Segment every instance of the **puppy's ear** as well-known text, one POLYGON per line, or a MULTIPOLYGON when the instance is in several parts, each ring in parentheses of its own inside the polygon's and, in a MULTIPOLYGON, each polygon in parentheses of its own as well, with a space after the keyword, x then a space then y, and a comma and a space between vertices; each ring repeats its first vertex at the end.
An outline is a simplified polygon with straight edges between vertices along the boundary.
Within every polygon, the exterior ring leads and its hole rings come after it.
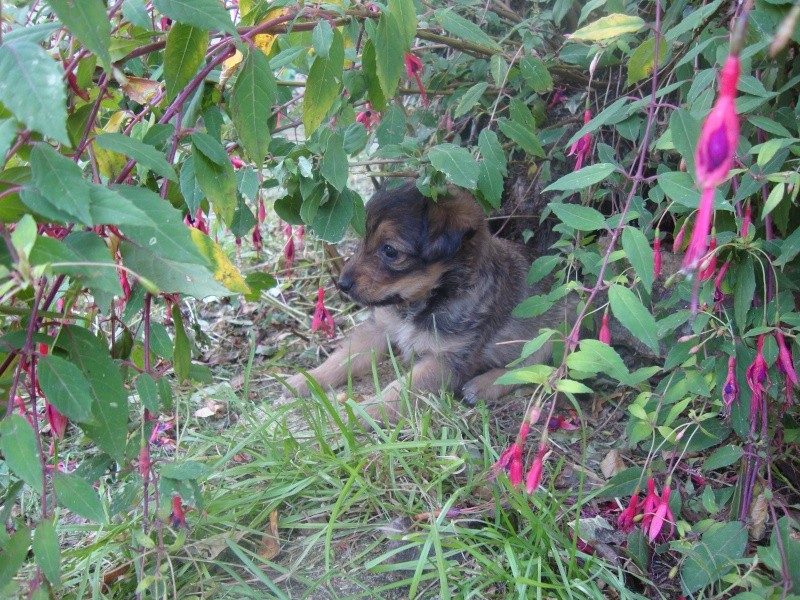
POLYGON ((451 257, 457 253, 464 242, 474 236, 479 229, 486 227, 484 214, 473 198, 465 193, 461 193, 429 205, 426 217, 428 233, 427 242, 422 249, 422 255, 425 260, 432 262, 444 260, 451 257))

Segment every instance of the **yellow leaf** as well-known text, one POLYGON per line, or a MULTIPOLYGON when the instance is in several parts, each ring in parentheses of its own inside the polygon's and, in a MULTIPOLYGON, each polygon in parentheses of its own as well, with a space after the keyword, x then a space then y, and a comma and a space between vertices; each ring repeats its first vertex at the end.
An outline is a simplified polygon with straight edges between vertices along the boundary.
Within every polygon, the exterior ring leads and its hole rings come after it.
POLYGON ((236 50, 234 55, 224 61, 222 67, 222 71, 220 77, 220 85, 223 85, 237 70, 243 58, 243 54, 238 50, 236 50))
POLYGON ((126 79, 126 83, 121 86, 124 93, 133 100, 140 104, 147 104, 161 88, 161 83, 157 81, 143 78, 128 76, 126 79))
MULTIPOLYGON (((268 56, 270 53, 274 44, 277 39, 277 35, 266 33, 261 34, 257 34, 253 39, 254 44, 268 56)), ((260 22, 259 25, 282 16, 288 14, 289 10, 288 8, 271 9, 260 22)))
POLYGON ((236 267, 231 263, 219 245, 208 236, 196 228, 190 228, 191 238, 202 254, 211 262, 215 280, 219 281, 221 284, 231 291, 248 295, 251 291, 236 267))
POLYGON ((618 37, 627 33, 633 33, 642 28, 645 24, 644 20, 637 16, 616 13, 602 18, 566 36, 567 37, 574 40, 595 41, 607 40, 618 37))
POLYGON ((98 169, 101 175, 110 180, 115 178, 122 170, 126 164, 128 159, 124 155, 102 148, 96 144, 92 143, 95 159, 97 163, 98 169))
POLYGON ((111 116, 106 124, 103 128, 103 132, 114 133, 119 132, 129 115, 126 111, 117 111, 111 116))

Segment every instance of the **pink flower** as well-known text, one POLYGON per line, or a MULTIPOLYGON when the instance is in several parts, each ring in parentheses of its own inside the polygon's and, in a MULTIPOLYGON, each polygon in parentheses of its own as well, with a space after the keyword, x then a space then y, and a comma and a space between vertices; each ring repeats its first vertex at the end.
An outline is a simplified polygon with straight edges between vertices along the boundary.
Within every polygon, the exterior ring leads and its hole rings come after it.
POLYGON ((426 108, 429 104, 428 98, 421 80, 421 74, 424 74, 424 68, 420 59, 413 54, 406 52, 404 56, 406 70, 409 78, 413 77, 416 81, 425 106, 426 108))
POLYGON ((669 486, 665 486, 661 498, 658 500, 657 505, 648 529, 648 538, 652 543, 659 536, 665 522, 669 522, 670 526, 670 531, 667 537, 672 537, 675 529, 674 517, 669 506, 669 499, 671 491, 669 486))
POLYGON ((726 417, 730 415, 732 404, 737 401, 739 396, 739 388, 735 374, 736 360, 736 356, 730 356, 728 362, 728 370, 726 380, 724 384, 722 393, 723 407, 723 412, 726 417))
POLYGON ((335 326, 334 321, 330 313, 324 303, 324 290, 321 286, 318 290, 318 297, 313 316, 312 323, 312 332, 321 329, 327 333, 330 337, 334 337, 334 332, 335 326))
POLYGON ((642 527, 646 529, 648 525, 653 517, 659 498, 655 488, 655 482, 651 476, 647 481, 647 485, 648 491, 643 502, 642 511, 643 512, 642 527))
POLYGON ((367 103, 362 111, 359 111, 356 117, 356 121, 362 124, 368 131, 379 122, 380 118, 379 114, 373 109, 369 103, 367 103))
MULTIPOLYGON (((585 159, 589 156, 591 148, 591 133, 587 133, 572 145, 568 153, 568 156, 576 156, 575 170, 580 170, 585 159)), ((587 109, 584 114, 584 125, 591 121, 592 115, 591 111, 587 109)))
POLYGON ((725 297, 721 289, 721 285, 730 266, 730 259, 723 264, 714 280, 715 289, 714 294, 715 308, 719 310, 725 297))
POLYGON ((676 234, 674 235, 672 251, 673 253, 677 253, 681 249, 686 229, 688 222, 688 218, 683 224, 676 234))
POLYGON ((609 318, 607 309, 602 318, 601 325, 598 336, 598 340, 608 345, 611 345, 611 337, 609 325, 609 318))
POLYGON ((258 224, 257 223, 253 230, 252 235, 252 242, 257 254, 260 254, 262 247, 262 238, 258 224))
POLYGON ((658 278, 661 272, 662 268, 661 241, 660 236, 660 231, 656 227, 653 247, 654 255, 654 279, 658 278))
POLYGON ((234 156, 230 156, 229 159, 233 167, 237 170, 243 167, 244 166, 244 162, 243 161, 240 157, 234 156))
POLYGON ((182 503, 181 497, 176 495, 172 499, 173 509, 170 518, 170 523, 173 528, 183 527, 188 528, 182 503))
POLYGON ((702 258, 706 255, 707 249, 707 240, 711 227, 711 223, 714 212, 713 204, 714 200, 714 187, 708 187, 703 190, 698 211, 696 216, 691 238, 682 265, 682 272, 687 273, 696 270, 702 258))
POLYGON ((783 335, 780 330, 776 330, 775 335, 779 348, 779 353, 777 361, 778 371, 784 375, 786 406, 792 403, 794 396, 792 392, 793 386, 798 386, 798 377, 794 367, 791 352, 786 343, 783 335))
POLYGON ((51 428, 52 433, 58 438, 62 439, 64 435, 68 421, 67 417, 61 414, 53 405, 46 401, 45 406, 45 412, 46 418, 51 428))
POLYGON ((618 526, 620 530, 627 533, 633 530, 635 524, 634 519, 638 516, 640 507, 640 499, 637 485, 637 491, 631 497, 629 504, 620 514, 618 518, 618 526))
POLYGON ((739 57, 734 55, 728 55, 722 70, 720 92, 715 104, 704 122, 695 152, 696 178, 699 186, 703 189, 716 187, 725 180, 733 164, 739 133, 739 122, 735 107, 735 100, 740 70, 739 57))
POLYGON ((767 372, 768 368, 763 355, 764 334, 759 336, 757 343, 757 354, 752 364, 747 368, 746 375, 747 382, 752 392, 750 413, 751 423, 754 425, 757 419, 762 413, 762 409, 765 405, 764 398, 765 388, 764 383, 767 379, 767 372))
POLYGON ((564 92, 564 88, 557 88, 552 94, 551 98, 547 106, 548 111, 559 104, 563 103, 567 98, 566 94, 564 92))
POLYGON ((258 221, 259 223, 263 223, 265 219, 266 213, 265 208, 265 204, 263 198, 259 198, 258 209, 258 221))
POLYGON ((714 252, 717 246, 717 241, 715 236, 712 236, 709 246, 707 256, 701 265, 699 277, 702 282, 709 279, 713 276, 716 269, 717 254, 714 252))
POLYGON ((547 445, 543 442, 541 442, 537 454, 526 476, 526 490, 528 494, 532 493, 539 487, 542 478, 543 464, 543 460, 548 450, 547 445))
POLYGON ((287 276, 291 274, 292 265, 295 257, 295 246, 292 226, 287 224, 283 230, 287 237, 287 242, 285 243, 283 251, 285 260, 286 269, 286 274, 287 276))
POLYGON ((527 421, 524 421, 521 426, 515 442, 510 445, 501 455, 497 462, 490 468, 491 477, 496 477, 499 472, 506 471, 509 473, 509 479, 514 487, 522 483, 522 450, 524 443, 529 431, 530 425, 527 421))

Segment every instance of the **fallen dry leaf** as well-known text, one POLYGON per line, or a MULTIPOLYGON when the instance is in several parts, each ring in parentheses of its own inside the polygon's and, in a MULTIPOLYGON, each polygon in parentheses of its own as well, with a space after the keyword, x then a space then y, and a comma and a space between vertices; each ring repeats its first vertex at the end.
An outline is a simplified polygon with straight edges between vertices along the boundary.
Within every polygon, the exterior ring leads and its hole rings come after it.
POLYGON ((267 560, 273 559, 280 551, 280 545, 278 535, 278 514, 277 510, 273 510, 270 514, 269 524, 266 531, 262 537, 258 552, 259 556, 267 560))
POLYGON ((624 470, 625 466, 624 462, 618 450, 612 448, 600 463, 601 471, 606 479, 610 479, 624 470))

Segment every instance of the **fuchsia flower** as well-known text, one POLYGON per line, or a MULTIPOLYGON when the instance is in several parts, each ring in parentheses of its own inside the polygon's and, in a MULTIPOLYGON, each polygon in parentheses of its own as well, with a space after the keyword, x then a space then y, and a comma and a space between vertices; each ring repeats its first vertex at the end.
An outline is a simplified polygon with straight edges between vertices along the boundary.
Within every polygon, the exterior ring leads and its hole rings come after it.
POLYGON ((764 383, 767 379, 768 373, 768 368, 763 353, 764 334, 759 336, 757 343, 757 354, 752 364, 747 368, 746 375, 747 382, 752 392, 750 413, 751 423, 755 423, 757 418, 762 414, 762 410, 764 406, 764 394, 766 390, 764 383))
POLYGON ((654 254, 654 279, 658 278, 661 272, 662 268, 661 241, 660 236, 660 232, 658 228, 656 228, 654 238, 653 250, 654 254))
POLYGON ((639 515, 640 501, 638 488, 637 486, 637 491, 632 495, 629 504, 620 514, 618 518, 618 526, 620 530, 627 533, 633 530, 635 523, 635 518, 639 515))
POLYGON ((675 518, 669 506, 669 499, 671 491, 668 485, 664 489, 661 498, 657 500, 655 511, 648 529, 648 538, 652 543, 660 534, 665 522, 670 523, 670 530, 666 537, 672 537, 675 529, 675 518))
POLYGON ((733 403, 737 401, 739 397, 739 387, 737 382, 735 370, 736 364, 736 356, 730 356, 728 362, 728 370, 726 380, 724 384, 722 393, 723 407, 723 412, 726 417, 730 415, 733 403))
POLYGON ((542 478, 543 464, 544 458, 548 451, 547 445, 543 442, 541 442, 536 456, 526 476, 526 490, 528 494, 532 493, 539 487, 542 478))
POLYGON ((787 345, 781 330, 775 330, 775 337, 779 347, 779 353, 777 363, 779 372, 784 375, 786 400, 786 404, 791 404, 793 399, 792 390, 793 386, 798 386, 798 377, 794 366, 791 352, 787 345))
POLYGON ((736 92, 740 71, 739 56, 729 54, 722 69, 719 95, 715 104, 704 122, 695 152, 696 178, 701 188, 715 187, 724 182, 733 164, 739 133, 739 121, 735 107, 736 92))
POLYGON ((424 74, 424 68, 420 59, 413 54, 406 52, 404 55, 405 65, 408 77, 416 80, 425 107, 428 107, 429 103, 424 87, 421 80, 421 74, 424 74))
POLYGON ((717 255, 714 251, 716 250, 717 244, 716 236, 712 236, 709 246, 707 256, 701 265, 699 277, 701 281, 709 280, 714 274, 716 270, 717 255))
POLYGON ((707 239, 711 226, 712 219, 714 212, 713 204, 714 198, 714 188, 710 187, 703 190, 689 245, 686 251, 682 265, 682 271, 686 273, 692 272, 697 268, 707 251, 707 239))
POLYGON ((170 518, 170 523, 173 528, 183 527, 188 528, 185 516, 185 512, 183 506, 181 497, 177 495, 172 498, 173 509, 170 518))
POLYGON ((721 289, 721 285, 730 266, 730 259, 723 264, 714 280, 715 289, 714 293, 715 309, 720 310, 725 297, 721 289))
POLYGON ((642 507, 643 516, 642 521, 642 527, 646 529, 652 518, 659 500, 659 498, 655 488, 655 482, 651 476, 647 481, 648 492, 645 497, 642 507))
POLYGON ((258 219, 258 223, 264 223, 266 214, 265 208, 265 204, 263 198, 259 198, 258 209, 258 214, 257 212, 258 219))
MULTIPOLYGON (((591 133, 587 133, 572 145, 568 153, 568 156, 576 156, 575 170, 580 170, 585 159, 589 157, 591 146, 591 133)), ((592 114, 590 110, 586 109, 584 113, 584 125, 590 122, 592 118, 592 114)))
POLYGON ((672 250, 673 253, 677 253, 681 249, 683 242, 687 225, 689 220, 685 220, 683 224, 676 234, 674 234, 672 250))
POLYGON ((244 166, 244 162, 243 161, 240 157, 236 156, 230 156, 229 159, 233 167, 237 170, 243 167, 244 166))
POLYGON ((313 316, 312 323, 312 331, 316 331, 320 329, 327 333, 330 337, 334 337, 334 332, 335 326, 334 321, 329 311, 324 304, 324 289, 319 286, 318 293, 318 297, 313 316))
POLYGON ((68 421, 67 417, 61 414, 53 405, 46 401, 45 404, 45 411, 46 419, 50 426, 52 432, 57 438, 62 439, 64 435, 68 421))
POLYGON ((356 117, 356 121, 362 124, 369 131, 373 126, 377 125, 380 119, 380 115, 373 109, 369 103, 367 103, 362 111, 359 111, 356 117))
POLYGON ((611 345, 611 337, 609 325, 609 318, 607 310, 606 310, 603 315, 601 323, 601 327, 599 331, 598 340, 608 345, 611 345))
POLYGON ((262 242, 263 242, 262 238, 258 224, 257 223, 253 230, 252 235, 252 241, 257 254, 259 256, 262 248, 262 242))
POLYGON ((506 471, 509 473, 509 479, 512 485, 516 486, 522 483, 522 449, 530 427, 529 423, 526 420, 521 426, 515 442, 510 445, 501 455, 497 462, 491 468, 491 473, 492 477, 496 477, 499 472, 506 471))
POLYGON ((564 88, 556 88, 554 92, 552 93, 551 98, 547 106, 548 111, 559 104, 563 103, 567 98, 567 96, 564 92, 564 88))
POLYGON ((287 276, 291 274, 292 265, 295 257, 295 245, 292 225, 288 224, 284 227, 283 231, 287 238, 287 242, 285 243, 283 251, 286 265, 286 274, 287 276))

